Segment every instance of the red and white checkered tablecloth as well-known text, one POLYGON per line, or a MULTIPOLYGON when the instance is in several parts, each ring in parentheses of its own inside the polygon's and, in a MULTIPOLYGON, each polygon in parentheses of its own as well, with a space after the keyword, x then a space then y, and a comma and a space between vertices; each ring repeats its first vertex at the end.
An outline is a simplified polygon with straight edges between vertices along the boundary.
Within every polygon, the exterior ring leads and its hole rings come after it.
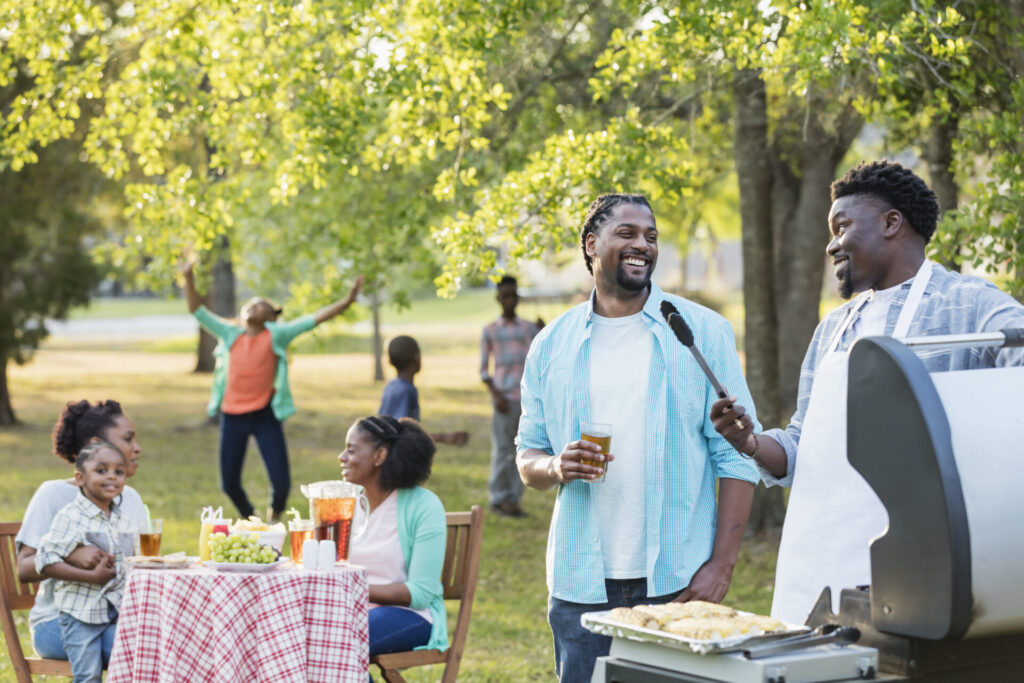
POLYGON ((368 588, 364 568, 339 566, 330 571, 308 571, 289 566, 261 573, 228 573, 197 567, 181 570, 133 569, 129 574, 118 620, 115 641, 108 669, 107 683, 137 682, 178 683, 185 681, 215 681, 219 683, 367 681, 368 666, 368 588))

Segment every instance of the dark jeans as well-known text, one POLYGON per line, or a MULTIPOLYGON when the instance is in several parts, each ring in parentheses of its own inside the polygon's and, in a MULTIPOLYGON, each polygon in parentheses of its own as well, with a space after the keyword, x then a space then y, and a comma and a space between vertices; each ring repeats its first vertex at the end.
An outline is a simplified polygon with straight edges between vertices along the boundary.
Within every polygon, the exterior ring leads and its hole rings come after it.
POLYGON ((369 609, 369 654, 371 658, 377 655, 408 651, 427 644, 430 639, 432 624, 418 614, 408 609, 394 606, 381 606, 369 609))
POLYGON ((230 498, 244 520, 254 513, 254 509, 241 484, 242 468, 250 435, 255 438, 271 483, 271 505, 274 512, 279 514, 284 510, 290 488, 290 474, 287 450, 282 424, 274 415, 269 404, 260 410, 237 415, 221 413, 220 428, 220 462, 221 488, 230 498))
POLYGON ((648 597, 646 578, 621 580, 605 579, 608 602, 601 604, 584 604, 565 601, 550 596, 548 617, 554 640, 555 668, 561 683, 589 683, 597 657, 608 655, 612 638, 590 632, 581 625, 580 618, 583 613, 610 610, 616 607, 632 607, 639 604, 653 604, 670 602, 679 592, 657 597, 648 597))

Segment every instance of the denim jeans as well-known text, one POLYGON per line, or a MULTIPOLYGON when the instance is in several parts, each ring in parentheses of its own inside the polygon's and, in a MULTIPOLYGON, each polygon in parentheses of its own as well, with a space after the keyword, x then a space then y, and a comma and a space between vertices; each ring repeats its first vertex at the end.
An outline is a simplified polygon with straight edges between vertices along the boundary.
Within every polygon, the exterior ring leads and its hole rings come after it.
POLYGON ((583 613, 609 610, 619 606, 632 607, 639 604, 653 604, 670 602, 679 592, 657 597, 648 597, 646 578, 621 580, 605 579, 608 602, 601 604, 585 604, 569 602, 550 596, 548 617, 553 636, 556 672, 561 683, 589 683, 597 657, 608 655, 612 638, 590 632, 581 625, 580 618, 583 613))
MULTIPOLYGON (((31 634, 33 647, 38 656, 50 659, 67 660, 68 656, 65 650, 60 628, 59 619, 55 618, 36 625, 31 634)), ((114 641, 115 629, 104 630, 101 644, 104 666, 108 662, 114 641)))
POLYGON ((103 667, 109 659, 109 651, 103 652, 103 643, 108 640, 112 645, 116 629, 117 610, 111 607, 109 623, 91 624, 80 621, 65 613, 60 613, 58 619, 64 647, 72 669, 74 683, 101 683, 103 667))
POLYGON ((394 606, 380 606, 369 609, 369 654, 371 658, 376 655, 407 651, 428 644, 433 625, 420 615, 406 608, 394 606))
POLYGON ((523 484, 516 465, 516 452, 515 439, 521 414, 521 403, 517 401, 508 401, 508 410, 504 414, 494 410, 491 435, 492 443, 489 483, 489 501, 491 505, 518 504, 523 494, 523 484))
POLYGON ((271 505, 274 513, 281 513, 285 507, 290 488, 290 474, 287 450, 282 424, 274 415, 269 403, 264 409, 237 415, 221 414, 220 427, 220 457, 221 489, 229 496, 242 518, 247 518, 254 513, 254 508, 241 484, 242 468, 250 435, 255 438, 271 484, 271 505))

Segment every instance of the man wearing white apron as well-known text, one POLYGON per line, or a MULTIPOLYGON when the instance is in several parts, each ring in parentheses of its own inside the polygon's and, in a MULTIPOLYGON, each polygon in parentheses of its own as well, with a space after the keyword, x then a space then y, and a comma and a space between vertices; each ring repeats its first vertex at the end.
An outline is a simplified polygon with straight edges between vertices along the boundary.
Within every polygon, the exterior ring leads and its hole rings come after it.
MULTIPOLYGON (((828 220, 832 238, 827 247, 844 299, 859 291, 859 297, 831 312, 817 327, 801 369, 797 409, 787 427, 755 434, 742 406, 731 404, 732 397, 715 402, 710 413, 717 430, 741 452, 756 459, 766 485, 792 486, 778 559, 772 617, 803 624, 824 587, 831 587, 834 612, 838 610, 839 590, 871 583, 869 542, 887 528, 887 512, 873 491, 846 458, 848 349, 857 338, 884 335, 896 337, 990 331, 1024 325, 1024 307, 986 281, 948 271, 925 259, 925 246, 936 228, 938 209, 934 194, 910 169, 884 161, 857 166, 832 185, 832 205, 828 220)), ((919 354, 930 372, 1024 363, 1022 350, 980 351, 967 349, 919 354)))

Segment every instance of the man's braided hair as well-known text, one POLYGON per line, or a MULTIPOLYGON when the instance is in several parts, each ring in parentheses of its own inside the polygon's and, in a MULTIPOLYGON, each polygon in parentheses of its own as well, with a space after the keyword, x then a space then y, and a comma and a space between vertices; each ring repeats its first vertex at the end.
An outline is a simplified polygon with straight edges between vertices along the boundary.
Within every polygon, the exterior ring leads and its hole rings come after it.
POLYGON ((642 194, 622 193, 612 193, 600 196, 592 202, 589 208, 581 230, 580 242, 585 262, 589 272, 593 275, 592 259, 586 252, 586 240, 588 234, 597 232, 603 224, 611 215, 615 207, 622 204, 631 204, 645 206, 653 212, 646 197, 642 194))
POLYGON ((883 199, 902 214, 914 229, 929 242, 935 231, 939 212, 936 195, 913 171, 896 162, 882 161, 863 162, 850 170, 842 177, 831 184, 831 201, 846 196, 864 194, 883 199))

